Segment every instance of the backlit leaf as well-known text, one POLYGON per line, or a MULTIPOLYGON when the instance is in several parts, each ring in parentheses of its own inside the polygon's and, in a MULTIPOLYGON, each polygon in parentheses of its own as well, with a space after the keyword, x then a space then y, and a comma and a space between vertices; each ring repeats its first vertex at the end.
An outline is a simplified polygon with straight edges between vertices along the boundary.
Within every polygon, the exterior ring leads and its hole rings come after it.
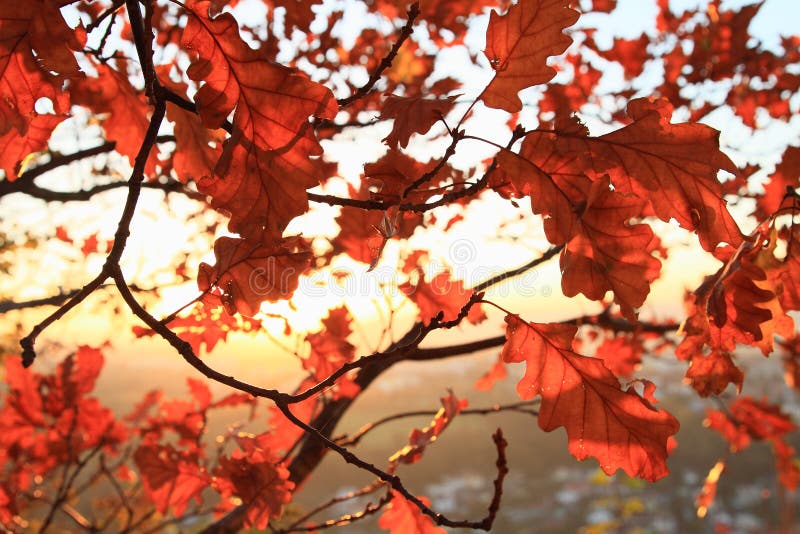
POLYGON ((513 113, 522 110, 522 103, 517 94, 521 90, 551 80, 557 72, 546 63, 548 57, 563 53, 572 42, 571 38, 563 34, 563 30, 578 21, 578 13, 569 8, 569 0, 521 0, 516 4, 512 5, 504 16, 492 11, 487 32, 485 54, 496 74, 480 97, 487 106, 513 113))
POLYGON ((677 419, 664 410, 657 410, 647 401, 633 391, 622 389, 618 380, 603 364, 601 360, 580 355, 571 349, 577 328, 571 325, 526 323, 516 315, 507 315, 506 319, 507 327, 507 340, 502 353, 504 361, 508 363, 526 362, 526 372, 516 387, 520 397, 525 400, 541 395, 538 422, 543 430, 550 431, 563 426, 567 432, 570 453, 581 461, 593 456, 608 475, 622 468, 628 475, 654 481, 669 474, 666 465, 668 439, 679 430, 677 419))

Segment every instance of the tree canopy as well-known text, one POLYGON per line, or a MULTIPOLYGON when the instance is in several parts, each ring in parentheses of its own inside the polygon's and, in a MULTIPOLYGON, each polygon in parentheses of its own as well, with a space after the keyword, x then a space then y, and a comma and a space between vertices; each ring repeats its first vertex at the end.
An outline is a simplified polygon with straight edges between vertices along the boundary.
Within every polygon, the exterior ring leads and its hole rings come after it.
POLYGON ((799 180, 800 37, 783 35, 766 44, 752 34, 753 22, 771 1, 731 7, 715 0, 688 9, 659 0, 638 6, 652 15, 633 38, 606 28, 640 15, 615 0, 330 1, 326 0, 33 0, 0 3, 0 195, 0 268, 8 275, 0 310, 14 325, 4 355, 6 385, 0 410, 0 524, 10 530, 159 531, 173 526, 219 533, 249 528, 298 533, 370 520, 394 534, 444 532, 442 526, 490 530, 509 492, 506 436, 500 428, 489 437, 495 454, 479 460, 496 466, 483 518, 447 513, 407 483, 404 472, 466 414, 521 413, 532 432, 564 429, 570 455, 651 483, 667 477, 680 420, 658 403, 657 378, 642 375, 644 359, 671 361, 685 369, 684 384, 709 403, 705 423, 730 443, 697 491, 697 515, 708 513, 722 472, 751 441, 770 444, 780 485, 794 492, 800 479, 788 400, 800 377, 795 311, 800 310, 800 229, 795 229, 799 180), (441 392, 441 404, 380 462, 360 454, 357 445, 372 429, 406 419, 402 400, 356 432, 342 433, 337 426, 365 391, 400 362, 434 362, 496 348, 500 354, 474 387, 486 392, 511 375, 516 380, 516 401, 474 408, 465 392, 441 392), (194 370, 181 399, 154 390, 124 410, 112 409, 94 391, 106 359, 131 337, 159 339, 194 370), (270 376, 269 351, 291 354, 298 381, 244 379, 212 364, 209 352, 232 349, 236 336, 269 336, 258 372, 270 376), (309 510, 290 510, 296 493, 327 455, 336 455, 373 481, 309 510), (716 266, 685 295, 683 316, 660 312, 651 295, 674 255, 688 247, 699 264, 716 266), (785 395, 766 399, 743 394, 747 351, 758 351, 785 370, 785 395), (61 343, 49 335, 56 326, 79 327, 92 314, 136 319, 104 343, 61 343), (545 286, 523 276, 555 263, 563 310, 536 314, 524 303, 545 286), (235 413, 243 420, 215 437, 210 421, 235 413), (89 205, 115 220, 86 231, 89 205), (192 283, 192 296, 178 303, 168 292, 192 283), (347 514, 319 519, 349 500, 347 514), (501 285, 516 292, 505 300, 491 292, 501 285), (497 250, 490 266, 484 251, 497 250))

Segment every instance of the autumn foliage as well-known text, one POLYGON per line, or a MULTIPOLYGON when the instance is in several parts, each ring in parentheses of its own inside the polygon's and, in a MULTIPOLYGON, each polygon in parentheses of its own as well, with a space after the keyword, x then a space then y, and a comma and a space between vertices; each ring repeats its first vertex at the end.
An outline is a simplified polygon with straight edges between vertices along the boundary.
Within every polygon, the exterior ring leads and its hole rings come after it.
MULTIPOLYGON (((512 411, 534 416, 543 432, 564 428, 568 452, 612 475, 618 471, 651 482, 667 477, 680 421, 657 401, 656 378, 641 376, 644 358, 672 361, 685 368, 685 385, 710 402, 706 421, 730 446, 697 489, 697 515, 707 515, 726 466, 754 441, 771 446, 779 484, 792 493, 800 481, 792 416, 776 399, 739 395, 748 378, 739 363, 750 348, 784 367, 786 392, 800 388, 799 340, 794 313, 800 310, 800 228, 793 227, 800 204, 800 148, 782 140, 774 170, 721 144, 714 114, 727 113, 728 125, 750 135, 798 116, 800 38, 783 36, 777 46, 762 46, 748 31, 763 2, 728 11, 716 0, 696 10, 673 11, 668 0, 658 0, 652 30, 635 38, 601 39, 602 18, 617 9, 615 0, 475 0, 470 2, 169 0, 0 1, 0 196, 20 194, 50 202, 93 201, 103 192, 119 188, 126 193, 113 234, 82 234, 79 208, 73 226, 53 222, 45 237, 81 252, 73 262, 103 258, 75 290, 33 300, 12 296, 0 303, 2 314, 50 305, 45 315, 19 315, 14 349, 6 351, 0 422, 0 525, 9 530, 159 531, 172 526, 226 533, 246 528, 295 533, 369 520, 393 534, 440 533, 445 526, 490 530, 509 492, 506 437, 500 429, 488 438, 496 454, 475 460, 495 466, 484 518, 452 517, 409 486, 402 476, 464 415, 512 411), (444 391, 427 424, 416 426, 382 465, 359 456, 357 445, 373 428, 405 419, 401 402, 354 433, 341 434, 336 426, 365 390, 398 362, 439 360, 492 348, 500 353, 474 387, 485 392, 514 375, 518 400, 486 409, 470 406, 465 392, 444 391), (117 340, 103 346, 60 346, 47 337, 54 324, 80 323, 79 310, 98 292, 122 297, 100 313, 135 317, 132 336, 163 340, 194 370, 183 397, 170 398, 155 389, 125 411, 113 410, 94 394, 96 381, 117 340), (176 244, 162 276, 139 280, 125 264, 145 193, 163 190, 165 218, 171 194, 193 200, 193 223, 203 219, 200 249, 176 244), (476 279, 445 262, 429 235, 445 236, 490 212, 509 213, 492 235, 513 242, 537 232, 537 252, 501 258, 503 268, 476 279), (217 371, 204 357, 234 336, 267 334, 295 358, 302 380, 275 388, 217 371), (311 287, 333 295, 354 280, 375 280, 384 297, 373 302, 388 322, 371 346, 365 345, 355 303, 346 297, 320 314, 318 327, 304 332, 291 323, 298 294, 311 287), (549 262, 558 262, 561 294, 574 300, 567 319, 556 321, 492 297, 491 288, 549 262), (718 266, 685 295, 685 316, 668 318, 647 306, 675 248, 676 236, 718 266), (337 455, 375 481, 311 510, 291 509, 295 495, 326 455, 337 455), (35 180, 79 161, 91 161, 87 178, 76 191, 35 180), (197 285, 192 299, 169 314, 155 315, 162 289, 189 281, 197 285), (217 416, 239 420, 217 436, 208 422, 217 416), (340 517, 322 518, 331 507, 352 501, 352 511, 340 517), (383 141, 379 149, 341 150, 369 138, 383 141), (480 328, 491 328, 495 336, 464 342, 480 328), (85 135, 59 149, 75 129, 85 135), (59 355, 52 365, 40 362, 46 352, 59 355), (316 227, 302 221, 326 216, 316 227)), ((15 255, 20 237, 3 235, 2 254, 15 255)))

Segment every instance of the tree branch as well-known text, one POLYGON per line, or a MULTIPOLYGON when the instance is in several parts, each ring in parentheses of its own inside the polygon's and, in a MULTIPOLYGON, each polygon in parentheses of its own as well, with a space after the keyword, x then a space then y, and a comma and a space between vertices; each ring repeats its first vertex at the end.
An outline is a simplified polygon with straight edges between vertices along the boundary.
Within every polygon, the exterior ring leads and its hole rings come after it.
POLYGON ((165 101, 156 93, 155 98, 155 106, 150 122, 140 149, 134 161, 134 166, 129 181, 129 191, 117 229, 112 247, 107 256, 104 266, 99 274, 52 314, 34 327, 29 335, 19 341, 22 348, 22 362, 25 367, 29 367, 36 357, 35 348, 36 339, 46 328, 84 300, 107 280, 115 270, 119 270, 119 262, 130 234, 130 224, 135 211, 144 178, 144 168, 149 154, 156 142, 158 131, 165 115, 165 101))
MULTIPOLYGON (((432 417, 436 415, 439 411, 429 410, 422 410, 399 413, 387 416, 367 424, 363 426, 351 436, 346 435, 335 438, 334 441, 343 446, 354 446, 358 444, 364 436, 376 428, 387 423, 407 418, 427 416, 432 417)), ((528 410, 527 407, 532 406, 537 406, 540 400, 536 399, 534 400, 522 401, 504 405, 495 405, 484 408, 480 408, 466 409, 459 412, 459 416, 468 415, 488 415, 508 411, 522 413, 530 415, 538 415, 537 410, 528 410)))
POLYGON ((400 32, 398 39, 394 44, 388 54, 383 59, 376 70, 372 74, 367 82, 354 93, 348 97, 338 100, 339 108, 345 108, 357 100, 364 97, 369 93, 380 78, 383 72, 390 67, 401 47, 408 38, 413 32, 413 25, 420 12, 418 2, 414 2, 409 8, 407 14, 408 19, 400 32))
MULTIPOLYGON (((46 200, 64 201, 75 200, 87 200, 94 194, 113 188, 127 186, 129 182, 113 182, 113 184, 103 184, 84 191, 74 192, 59 192, 39 187, 33 182, 37 177, 73 162, 90 157, 113 151, 116 146, 116 141, 108 141, 98 146, 64 155, 60 154, 51 155, 51 160, 26 171, 15 181, 0 181, 0 198, 6 195, 14 193, 22 193, 46 200)), ((156 143, 171 142, 176 141, 173 135, 163 135, 156 138, 156 143)), ((162 184, 154 183, 142 185, 146 188, 162 188, 162 184)), ((170 187, 176 187, 170 183, 170 187)))
MULTIPOLYGON (((25 309, 51 305, 61 305, 69 299, 75 297, 82 289, 74 289, 69 291, 59 293, 59 294, 27 301, 0 301, 0 314, 15 310, 25 309)), ((138 292, 153 292, 158 290, 155 288, 142 288, 136 285, 130 285, 131 290, 138 292)), ((114 285, 101 285, 99 289, 110 287, 114 285)))

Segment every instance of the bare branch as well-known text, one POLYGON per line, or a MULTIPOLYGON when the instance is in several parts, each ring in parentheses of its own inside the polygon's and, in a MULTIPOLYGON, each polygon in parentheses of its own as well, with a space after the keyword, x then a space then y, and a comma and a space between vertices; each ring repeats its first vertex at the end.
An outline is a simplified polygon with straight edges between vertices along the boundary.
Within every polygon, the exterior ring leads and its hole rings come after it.
MULTIPOLYGON (((55 295, 27 301, 0 301, 0 314, 15 310, 18 310, 50 305, 61 305, 69 299, 75 297, 82 289, 74 289, 69 291, 62 291, 55 295)), ((154 288, 142 288, 136 285, 129 285, 131 290, 137 292, 154 292, 159 289, 154 288)), ((113 284, 100 285, 99 289, 113 287, 113 284)))
MULTIPOLYGON (((351 436, 342 436, 335 439, 336 442, 343 446, 348 446, 357 445, 364 436, 376 428, 390 422, 412 417, 420 417, 424 416, 431 417, 435 416, 439 412, 432 410, 422 411, 414 411, 399 413, 384 417, 361 427, 358 431, 351 436)), ((459 412, 459 416, 468 415, 488 415, 503 412, 514 412, 529 415, 538 415, 538 411, 527 408, 539 405, 539 399, 534 400, 524 401, 503 405, 494 405, 489 407, 483 408, 466 409, 459 412)))
POLYGON ((366 84, 361 87, 353 94, 348 97, 338 100, 340 108, 345 108, 357 100, 364 97, 369 93, 380 78, 383 72, 390 67, 401 47, 413 31, 413 25, 420 12, 418 2, 414 2, 409 8, 407 14, 408 19, 401 30, 398 39, 394 44, 388 54, 383 59, 376 70, 372 74, 366 84))
POLYGON ((165 102, 157 96, 154 110, 144 139, 134 162, 134 167, 129 180, 129 190, 124 209, 118 224, 113 245, 109 252, 104 266, 100 273, 57 310, 32 329, 31 333, 20 341, 23 365, 27 367, 33 363, 36 355, 34 346, 36 339, 46 328, 84 300, 101 285, 114 271, 119 269, 119 262, 130 234, 130 225, 138 200, 144 175, 144 168, 149 154, 156 142, 157 134, 165 114, 165 102))

